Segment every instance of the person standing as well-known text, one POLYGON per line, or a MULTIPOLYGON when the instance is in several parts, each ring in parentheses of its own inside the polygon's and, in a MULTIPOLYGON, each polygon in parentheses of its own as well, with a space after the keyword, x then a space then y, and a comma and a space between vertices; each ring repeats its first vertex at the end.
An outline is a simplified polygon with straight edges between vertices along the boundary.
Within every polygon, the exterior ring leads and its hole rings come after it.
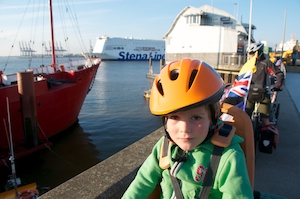
POLYGON ((297 50, 298 46, 295 46, 293 50, 292 57, 292 62, 293 66, 296 66, 296 62, 298 57, 298 48, 297 50))

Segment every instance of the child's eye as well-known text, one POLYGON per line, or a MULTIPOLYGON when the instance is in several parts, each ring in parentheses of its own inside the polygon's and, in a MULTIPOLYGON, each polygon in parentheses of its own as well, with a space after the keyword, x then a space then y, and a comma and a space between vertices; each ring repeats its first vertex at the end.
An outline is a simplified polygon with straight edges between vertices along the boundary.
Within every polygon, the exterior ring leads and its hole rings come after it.
POLYGON ((193 116, 192 119, 195 120, 199 120, 203 117, 199 116, 193 116))
POLYGON ((173 115, 169 116, 169 119, 176 120, 180 119, 178 118, 180 117, 176 115, 173 115))

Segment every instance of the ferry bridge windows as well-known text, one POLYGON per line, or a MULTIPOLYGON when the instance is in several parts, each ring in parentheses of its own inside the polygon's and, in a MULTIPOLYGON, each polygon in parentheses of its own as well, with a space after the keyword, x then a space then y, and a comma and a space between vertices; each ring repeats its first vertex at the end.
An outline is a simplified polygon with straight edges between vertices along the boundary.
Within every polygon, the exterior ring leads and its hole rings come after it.
POLYGON ((106 46, 105 49, 108 50, 124 50, 124 47, 120 46, 122 47, 118 46, 106 46))
POLYGON ((124 48, 122 47, 115 47, 112 49, 120 50, 124 50, 124 48))

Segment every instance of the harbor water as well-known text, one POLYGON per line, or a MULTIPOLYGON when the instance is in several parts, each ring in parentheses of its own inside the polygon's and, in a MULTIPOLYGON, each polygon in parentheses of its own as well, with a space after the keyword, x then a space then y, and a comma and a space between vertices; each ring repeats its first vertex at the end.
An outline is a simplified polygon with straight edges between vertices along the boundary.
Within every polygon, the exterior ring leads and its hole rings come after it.
MULTIPOLYGON (((17 161, 17 177, 20 177, 24 184, 35 182, 41 187, 48 187, 51 189, 119 151, 152 132, 161 126, 161 119, 153 116, 149 111, 148 105, 149 101, 143 97, 144 91, 149 89, 151 85, 150 80, 146 78, 149 68, 149 61, 107 61, 100 64, 92 89, 88 94, 81 110, 77 123, 64 133, 51 139, 52 145, 47 149, 22 161, 17 161)), ((26 59, 15 57, 11 57, 6 66, 7 57, 0 57, 0 70, 5 70, 7 74, 17 71, 23 71, 29 68, 33 68, 42 64, 46 65, 50 63, 50 58, 33 58, 30 62, 26 59)), ((5 175, 10 173, 9 165, 0 170, 2 181, 4 181, 5 175)), ((159 68, 159 62, 154 61, 153 66, 154 72, 158 72, 159 68)), ((67 61, 67 58, 59 58, 57 62, 62 62, 67 61)))

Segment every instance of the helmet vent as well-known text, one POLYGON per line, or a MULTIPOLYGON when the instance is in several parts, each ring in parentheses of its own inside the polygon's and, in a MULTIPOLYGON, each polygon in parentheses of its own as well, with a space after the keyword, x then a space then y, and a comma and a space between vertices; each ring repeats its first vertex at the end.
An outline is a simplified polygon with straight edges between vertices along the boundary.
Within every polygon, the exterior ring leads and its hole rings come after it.
POLYGON ((171 71, 170 74, 170 79, 172 80, 176 80, 178 78, 179 74, 178 69, 175 69, 171 71))
POLYGON ((160 79, 157 83, 157 88, 159 92, 163 97, 164 93, 162 86, 161 81, 160 79))
POLYGON ((189 86, 188 88, 190 88, 192 85, 194 81, 197 74, 198 70, 193 70, 190 77, 189 86))

